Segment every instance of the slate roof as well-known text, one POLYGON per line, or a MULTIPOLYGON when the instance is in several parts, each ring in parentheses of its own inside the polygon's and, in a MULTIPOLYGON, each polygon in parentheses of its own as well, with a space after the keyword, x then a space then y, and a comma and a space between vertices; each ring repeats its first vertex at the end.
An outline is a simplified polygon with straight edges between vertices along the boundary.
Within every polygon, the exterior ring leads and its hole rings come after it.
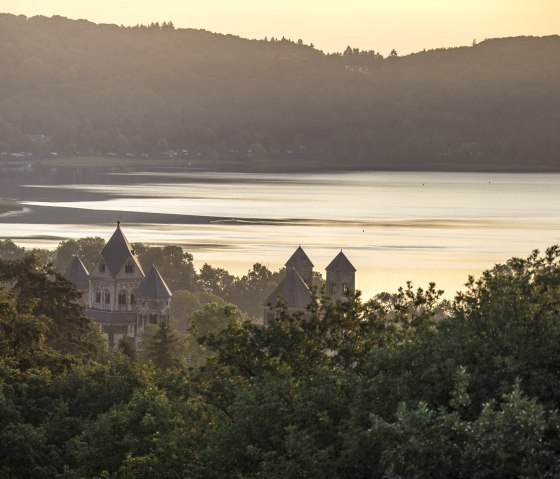
POLYGON ((171 292, 155 266, 152 267, 144 279, 140 283, 135 292, 137 298, 162 299, 168 299, 172 296, 171 292))
POLYGON ((297 308, 303 308, 311 302, 311 295, 308 287, 304 281, 294 268, 287 268, 285 276, 269 296, 265 304, 275 304, 280 296, 286 300, 288 307, 297 308))
POLYGON ((63 275, 66 279, 70 281, 79 289, 87 289, 89 286, 89 273, 81 260, 78 256, 74 256, 68 265, 63 275))
POLYGON ((127 259, 132 258, 135 265, 142 274, 144 274, 140 264, 130 244, 122 232, 119 224, 112 236, 100 254, 104 259, 107 267, 112 277, 115 278, 122 269, 127 259))
POLYGON ((350 262, 341 250, 340 252, 332 261, 326 268, 326 271, 347 272, 356 272, 355 268, 350 262))
POLYGON ((304 251, 300 245, 286 263, 285 265, 288 269, 290 267, 295 268, 311 268, 314 266, 307 255, 304 251))

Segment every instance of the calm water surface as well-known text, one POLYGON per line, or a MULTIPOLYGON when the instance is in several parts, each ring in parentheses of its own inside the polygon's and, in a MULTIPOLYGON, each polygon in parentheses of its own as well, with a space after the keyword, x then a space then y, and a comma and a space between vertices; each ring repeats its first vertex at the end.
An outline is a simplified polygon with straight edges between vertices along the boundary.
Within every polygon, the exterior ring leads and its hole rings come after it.
POLYGON ((317 174, 245 174, 184 172, 133 172, 103 175, 90 183, 28 184, 7 195, 25 204, 30 212, 16 217, 0 217, 1 237, 13 237, 21 245, 55 247, 60 239, 93 235, 108 237, 114 228, 113 220, 120 214, 129 240, 156 244, 181 244, 193 253, 197 267, 207 262, 239 274, 246 272, 257 260, 274 269, 281 266, 300 243, 321 272, 342 247, 358 271, 357 286, 367 296, 382 291, 394 291, 408 280, 421 287, 434 280, 450 296, 464 284, 469 274, 476 274, 512 256, 527 256, 534 248, 542 249, 560 242, 560 174, 387 173, 317 174), (106 212, 101 222, 98 211, 106 212))

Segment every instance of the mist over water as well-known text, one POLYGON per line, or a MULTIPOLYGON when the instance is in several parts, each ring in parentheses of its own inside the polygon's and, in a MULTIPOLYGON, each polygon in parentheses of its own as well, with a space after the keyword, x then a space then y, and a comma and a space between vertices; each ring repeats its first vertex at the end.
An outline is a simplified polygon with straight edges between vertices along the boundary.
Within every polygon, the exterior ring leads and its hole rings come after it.
POLYGON ((245 273, 255 261, 274 269, 281 267, 297 246, 302 245, 318 270, 322 271, 342 247, 357 270, 357 286, 367 296, 382 291, 394 291, 409 280, 423 287, 433 280, 451 296, 464 284, 469 274, 476 274, 512 256, 527 256, 534 248, 543 249, 560 241, 560 174, 421 173, 243 174, 196 172, 136 172, 109 174, 92 182, 42 185, 31 183, 19 189, 17 199, 32 211, 17 217, 1 217, 2 237, 13 237, 19 245, 54 247, 63 238, 97 235, 107 238, 112 232, 117 215, 121 215, 125 231, 130 240, 156 244, 180 244, 193 253, 197 267, 207 262, 239 274, 245 273))

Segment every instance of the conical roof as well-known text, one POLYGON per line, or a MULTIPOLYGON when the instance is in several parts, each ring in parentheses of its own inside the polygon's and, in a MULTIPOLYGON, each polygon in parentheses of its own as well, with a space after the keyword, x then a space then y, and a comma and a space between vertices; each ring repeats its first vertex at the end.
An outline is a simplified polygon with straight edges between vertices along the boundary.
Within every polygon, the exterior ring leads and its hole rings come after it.
POLYGON ((311 268, 314 266, 307 255, 304 251, 300 245, 290 258, 285 265, 288 268, 311 268))
POLYGON ((67 280, 72 282, 79 289, 87 289, 89 286, 89 273, 87 269, 81 260, 78 256, 74 256, 68 265, 63 275, 67 280))
POLYGON ((275 304, 280 296, 286 300, 288 307, 299 308, 303 308, 311 302, 311 295, 308 286, 294 268, 287 268, 285 276, 274 290, 269 296, 265 304, 275 304))
POLYGON ((341 250, 340 252, 332 261, 326 268, 326 271, 347 272, 356 272, 355 268, 350 262, 341 250))
POLYGON ((117 228, 108 242, 105 246, 100 255, 104 258, 107 267, 112 277, 115 278, 122 269, 127 259, 131 258, 135 265, 143 275, 144 274, 140 264, 130 244, 120 228, 120 224, 118 224, 117 228))
POLYGON ((160 299, 168 299, 172 296, 171 292, 155 266, 152 267, 144 279, 143 278, 135 292, 135 293, 138 298, 160 299))

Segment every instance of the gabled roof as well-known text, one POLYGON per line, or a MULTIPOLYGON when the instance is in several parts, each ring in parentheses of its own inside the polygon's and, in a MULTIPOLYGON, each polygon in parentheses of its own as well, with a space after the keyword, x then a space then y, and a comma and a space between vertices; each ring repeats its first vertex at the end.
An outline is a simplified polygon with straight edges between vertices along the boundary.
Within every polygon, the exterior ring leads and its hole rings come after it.
POLYGON ((67 280, 72 282, 79 289, 87 289, 89 286, 89 273, 81 260, 78 256, 74 256, 68 265, 63 275, 67 280))
POLYGON ((326 271, 347 272, 356 272, 355 268, 350 262, 341 250, 340 252, 332 261, 326 268, 326 271))
POLYGON ((152 266, 146 277, 141 281, 135 293, 138 298, 161 299, 168 299, 172 296, 171 292, 155 266, 152 266))
POLYGON ((122 269, 128 259, 131 257, 135 265, 143 275, 144 274, 140 264, 130 244, 122 232, 119 223, 117 228, 108 242, 105 246, 100 255, 104 258, 107 267, 112 277, 115 278, 122 269))
POLYGON ((304 281, 294 268, 287 268, 285 277, 283 278, 279 284, 269 296, 265 304, 275 304, 280 296, 286 300, 288 307, 297 308, 303 308, 311 302, 311 295, 308 287, 304 281))
POLYGON ((307 255, 304 251, 300 245, 290 258, 285 265, 288 269, 290 267, 295 268, 311 268, 314 266, 307 255))

